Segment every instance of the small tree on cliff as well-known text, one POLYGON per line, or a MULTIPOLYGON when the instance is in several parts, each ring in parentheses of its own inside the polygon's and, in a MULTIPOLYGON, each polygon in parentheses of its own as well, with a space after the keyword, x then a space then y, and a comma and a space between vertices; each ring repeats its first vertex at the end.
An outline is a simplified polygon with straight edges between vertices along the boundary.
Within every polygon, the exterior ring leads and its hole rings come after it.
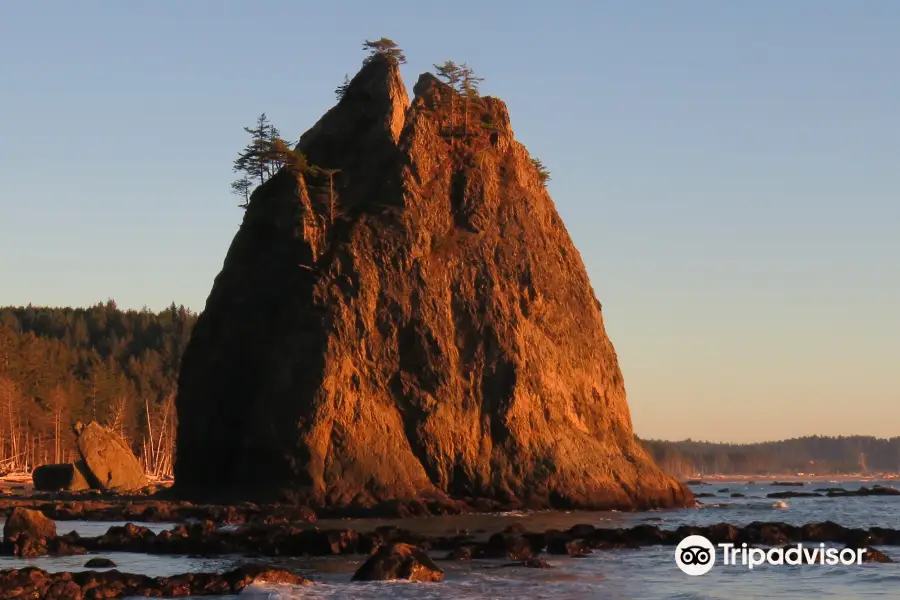
MULTIPOLYGON (((441 79, 455 92, 457 89, 460 79, 460 67, 452 61, 448 60, 441 65, 435 64, 434 66, 437 72, 437 77, 441 79)), ((452 131, 455 124, 454 114, 455 98, 455 93, 448 94, 449 102, 449 112, 450 130, 452 131)))
POLYGON ((255 127, 244 127, 245 132, 251 135, 251 140, 238 155, 234 162, 233 167, 234 172, 244 174, 250 179, 256 179, 260 185, 265 182, 266 178, 270 175, 267 163, 265 162, 264 157, 271 142, 272 126, 267 117, 266 113, 262 113, 257 119, 255 127))
POLYGON ((287 167, 303 171, 305 160, 291 149, 291 143, 282 138, 278 129, 270 123, 264 112, 257 119, 256 126, 243 128, 251 136, 251 140, 238 155, 233 164, 233 171, 242 176, 231 183, 231 192, 244 199, 240 207, 247 208, 254 183, 261 185, 281 169, 287 167))
POLYGON ((253 186, 253 182, 245 176, 232 182, 231 187, 232 193, 242 199, 242 203, 239 206, 246 209, 249 204, 249 199, 253 186))
POLYGON ((539 177, 542 183, 546 184, 551 178, 550 172, 546 168, 541 159, 535 157, 531 159, 532 165, 536 168, 539 177))
POLYGON ((267 150, 265 159, 270 165, 277 166, 276 172, 283 168, 288 170, 295 174, 305 174, 310 172, 311 168, 306 159, 305 155, 292 149, 290 143, 277 136, 271 143, 267 150))
POLYGON ((345 74, 342 84, 335 89, 335 93, 338 101, 342 100, 346 93, 348 88, 349 88, 350 80, 349 76, 345 74))
POLYGON ((479 98, 479 89, 480 83, 484 81, 484 78, 475 75, 474 70, 464 62, 458 69, 459 90, 464 99, 464 132, 467 134, 470 104, 479 98))
POLYGON ((369 51, 370 55, 366 58, 365 62, 367 62, 377 55, 383 55, 395 61, 400 64, 406 64, 406 58, 402 51, 393 40, 383 37, 374 41, 366 40, 363 44, 363 50, 369 51))
POLYGON ((327 189, 328 193, 328 220, 331 225, 333 225, 336 219, 341 216, 337 206, 337 198, 334 186, 334 176, 340 172, 340 169, 332 169, 318 168, 317 166, 317 172, 327 177, 328 179, 328 185, 327 189))

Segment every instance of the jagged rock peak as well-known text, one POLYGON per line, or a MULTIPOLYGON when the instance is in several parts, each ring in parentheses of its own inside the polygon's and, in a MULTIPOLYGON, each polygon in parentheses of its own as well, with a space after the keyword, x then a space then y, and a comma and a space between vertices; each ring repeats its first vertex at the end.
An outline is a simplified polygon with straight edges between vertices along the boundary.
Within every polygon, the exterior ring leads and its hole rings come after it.
POLYGON ((306 151, 313 140, 318 136, 348 127, 364 125, 375 128, 381 127, 390 132, 394 143, 398 141, 405 122, 405 114, 409 105, 409 99, 397 62, 380 55, 375 55, 369 59, 351 81, 341 100, 319 120, 317 124, 301 136, 297 150, 306 151))
POLYGON ((514 139, 505 103, 492 98, 463 98, 428 73, 420 77, 410 106, 396 63, 376 56, 354 77, 343 99, 300 138, 299 147, 312 164, 336 171, 334 176, 279 174, 255 192, 184 354, 179 378, 176 489, 186 497, 224 500, 288 498, 316 506, 366 509, 382 503, 423 498, 440 502, 478 498, 531 507, 638 508, 691 504, 690 490, 661 472, 634 438, 621 371, 584 265, 525 147, 514 139))
MULTIPOLYGON (((440 81, 434 74, 427 72, 420 75, 413 89, 414 97, 412 104, 414 107, 440 113, 446 117, 445 113, 449 112, 449 98, 453 97, 455 101, 454 107, 460 111, 466 108, 465 99, 455 90, 445 83, 440 81)), ((473 112, 473 124, 488 124, 491 130, 500 130, 507 133, 512 134, 509 114, 506 105, 502 100, 488 96, 483 96, 472 102, 468 108, 473 112)))

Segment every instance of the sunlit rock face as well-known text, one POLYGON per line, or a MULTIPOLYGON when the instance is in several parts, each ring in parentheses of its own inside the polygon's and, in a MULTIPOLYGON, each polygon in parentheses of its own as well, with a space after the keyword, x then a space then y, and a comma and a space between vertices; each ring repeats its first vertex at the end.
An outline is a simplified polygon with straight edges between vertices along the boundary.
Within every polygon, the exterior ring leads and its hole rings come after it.
POLYGON ((189 498, 294 500, 324 507, 370 507, 386 501, 420 498, 441 500, 486 498, 533 507, 646 508, 691 503, 690 491, 660 471, 634 439, 621 371, 581 259, 525 147, 514 139, 505 103, 492 97, 466 101, 427 73, 419 78, 411 104, 396 64, 376 56, 355 76, 342 100, 300 139, 298 147, 313 165, 339 170, 331 176, 280 173, 255 191, 183 359, 179 383, 176 491, 189 498))

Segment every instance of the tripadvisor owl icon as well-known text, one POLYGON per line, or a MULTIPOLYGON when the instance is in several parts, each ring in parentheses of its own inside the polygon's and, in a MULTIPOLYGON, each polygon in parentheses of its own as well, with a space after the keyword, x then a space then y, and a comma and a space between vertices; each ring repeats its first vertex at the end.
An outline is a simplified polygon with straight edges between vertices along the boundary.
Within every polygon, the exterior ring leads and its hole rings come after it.
POLYGON ((677 545, 675 553, 675 561, 677 565, 682 571, 688 575, 695 576, 702 575, 710 571, 715 563, 715 546, 705 537, 697 535, 692 535, 685 538, 677 545))

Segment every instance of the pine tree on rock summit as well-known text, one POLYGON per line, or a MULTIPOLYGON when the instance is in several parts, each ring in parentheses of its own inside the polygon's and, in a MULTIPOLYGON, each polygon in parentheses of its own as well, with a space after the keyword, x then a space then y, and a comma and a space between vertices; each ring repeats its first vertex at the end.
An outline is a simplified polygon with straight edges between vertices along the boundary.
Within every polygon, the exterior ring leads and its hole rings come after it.
POLYGON ((400 64, 406 64, 406 58, 402 51, 393 40, 383 37, 374 41, 366 40, 363 44, 362 49, 370 52, 370 55, 364 60, 367 62, 377 55, 383 55, 395 61, 400 64))
MULTIPOLYGON (((434 64, 437 73, 437 77, 441 79, 456 93, 460 78, 460 67, 450 60, 446 60, 442 65, 434 64)), ((449 114, 449 128, 452 133, 455 124, 454 114, 455 98, 455 93, 448 94, 449 114)))
POLYGON ((459 68, 457 73, 458 77, 460 92, 463 96, 464 100, 464 133, 468 133, 469 110, 470 104, 479 98, 479 89, 480 83, 484 81, 483 77, 476 76, 474 70, 464 62, 459 68))

